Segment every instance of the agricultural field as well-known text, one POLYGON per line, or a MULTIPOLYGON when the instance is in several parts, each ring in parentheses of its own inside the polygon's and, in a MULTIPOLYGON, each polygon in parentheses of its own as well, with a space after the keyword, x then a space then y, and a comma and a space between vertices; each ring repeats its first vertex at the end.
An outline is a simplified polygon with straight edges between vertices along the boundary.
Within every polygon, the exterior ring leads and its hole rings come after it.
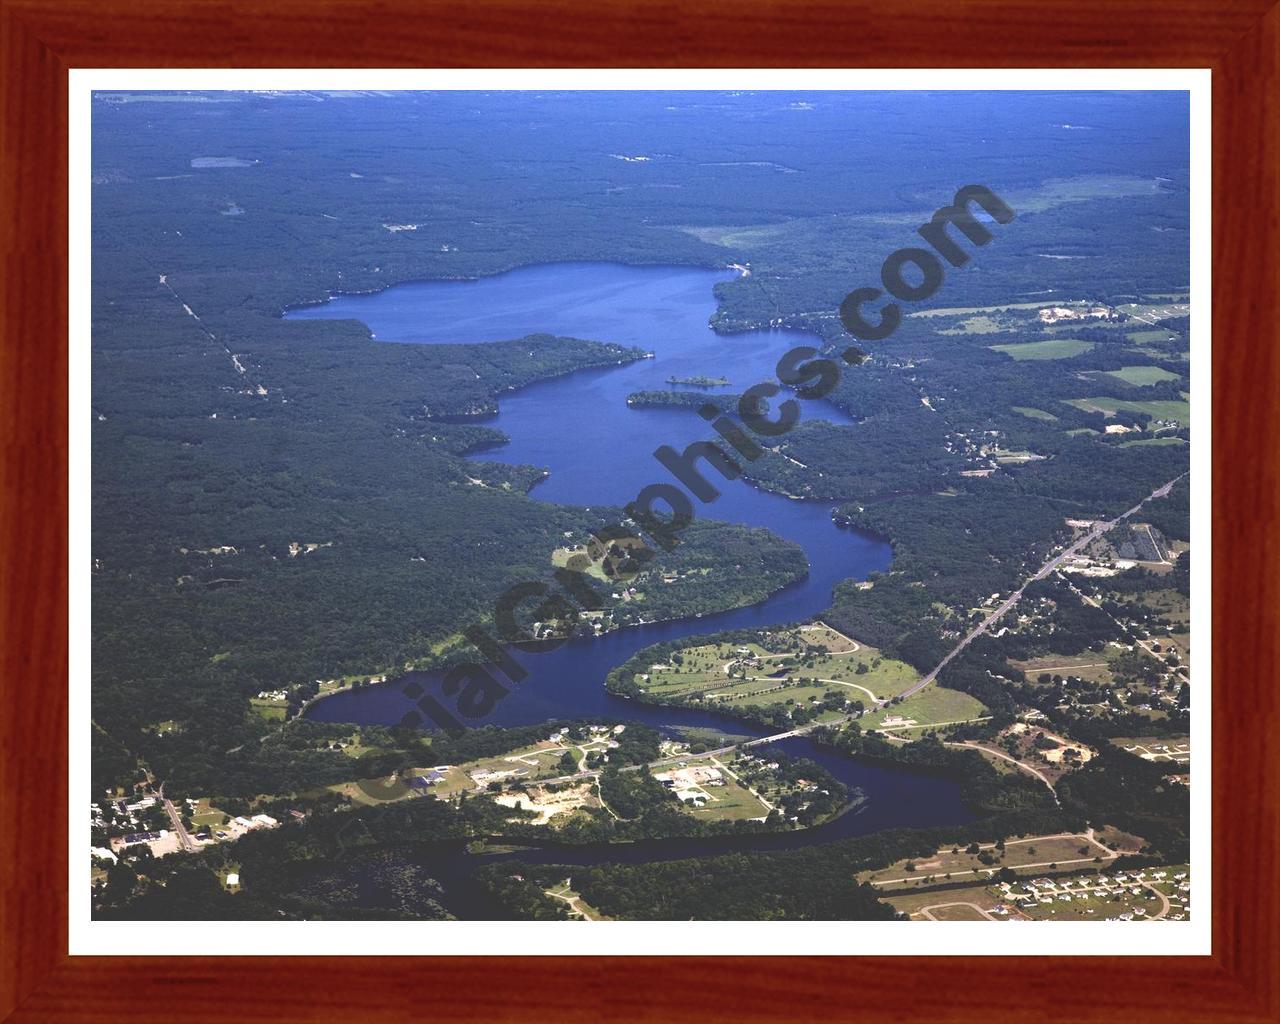
POLYGON ((970 695, 934 684, 896 704, 865 714, 858 722, 864 728, 911 735, 917 731, 946 724, 975 721, 986 715, 986 707, 970 695))
POLYGON ((1175 422, 1182 426, 1190 426, 1190 405, 1188 401, 1163 400, 1139 401, 1132 401, 1107 397, 1088 398, 1067 400, 1067 404, 1072 405, 1086 412, 1101 412, 1110 417, 1120 411, 1143 412, 1157 419, 1175 422))
POLYGON ((1144 365, 1124 366, 1120 370, 1104 371, 1102 375, 1113 378, 1134 386, 1149 386, 1160 382, 1180 379, 1179 375, 1168 371, 1156 366, 1144 365))
POLYGON ((1091 350, 1095 347, 1093 342, 1069 338, 1059 338, 1050 340, 989 346, 992 350, 1008 355, 1016 361, 1037 360, 1053 360, 1070 358, 1091 350))

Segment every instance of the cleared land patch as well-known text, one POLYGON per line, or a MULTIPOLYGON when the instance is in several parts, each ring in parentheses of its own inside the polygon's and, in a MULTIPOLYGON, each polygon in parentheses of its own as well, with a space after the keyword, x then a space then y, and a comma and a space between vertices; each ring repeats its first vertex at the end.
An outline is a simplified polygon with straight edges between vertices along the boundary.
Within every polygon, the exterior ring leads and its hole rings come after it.
POLYGON ((992 350, 1005 354, 1018 361, 1037 360, 1053 360, 1070 358, 1092 350, 1095 346, 1093 342, 1069 338, 1061 338, 1034 342, 1016 343, 988 346, 992 350))
POLYGON ((1067 403, 1087 412, 1102 412, 1109 416, 1119 411, 1146 412, 1154 418, 1177 423, 1187 427, 1190 423, 1190 404, 1186 401, 1161 400, 1143 401, 1131 401, 1107 397, 1069 399, 1067 403))
POLYGON ((950 723, 971 721, 986 715, 987 709, 983 704, 968 694, 933 684, 901 702, 864 715, 858 722, 865 729, 876 729, 891 732, 902 732, 950 723))
POLYGON ((1044 410, 1032 407, 1012 406, 1011 410, 1029 418, 1046 421, 1057 421, 1058 417, 1044 410))
POLYGON ((1136 365, 1123 367, 1114 371, 1105 371, 1103 375, 1115 378, 1135 386, 1147 386, 1166 381, 1180 379, 1179 375, 1168 371, 1156 366, 1144 365, 1136 365))

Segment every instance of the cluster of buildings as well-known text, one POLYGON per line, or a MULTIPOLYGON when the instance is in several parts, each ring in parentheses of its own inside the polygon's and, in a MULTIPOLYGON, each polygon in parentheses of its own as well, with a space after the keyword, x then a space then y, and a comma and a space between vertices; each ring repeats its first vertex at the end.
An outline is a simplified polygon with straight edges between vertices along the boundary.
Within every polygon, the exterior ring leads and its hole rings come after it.
MULTIPOLYGON (((1016 883, 1001 883, 1000 888, 1009 901, 1024 911, 1036 911, 1062 904, 1101 899, 1117 903, 1117 913, 1098 919, 1123 921, 1164 919, 1185 920, 1189 912, 1190 881, 1187 871, 1145 870, 1061 879, 1042 878, 1016 883), (1135 905, 1136 900, 1147 902, 1159 900, 1159 907, 1135 905)), ((1091 907, 1084 913, 1094 914, 1091 907)))
POLYGON ((709 798, 705 791, 705 787, 721 787, 725 785, 723 773, 719 768, 708 765, 693 765, 655 773, 653 777, 682 801, 690 803, 695 807, 702 806, 709 798))

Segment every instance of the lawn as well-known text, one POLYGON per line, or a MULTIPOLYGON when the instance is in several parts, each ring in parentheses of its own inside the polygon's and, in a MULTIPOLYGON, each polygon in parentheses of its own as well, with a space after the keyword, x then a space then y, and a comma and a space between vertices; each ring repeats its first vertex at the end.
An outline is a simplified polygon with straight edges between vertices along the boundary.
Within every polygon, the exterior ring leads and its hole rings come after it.
POLYGON ((1114 378, 1135 386, 1148 386, 1164 381, 1180 379, 1178 374, 1172 373, 1159 367, 1147 365, 1125 366, 1116 371, 1105 371, 1104 375, 1114 378))
MULTIPOLYGON (((920 728, 947 722, 969 721, 984 715, 987 709, 978 700, 962 692, 942 687, 934 684, 898 704, 865 715, 859 722, 864 729, 880 729, 886 717, 896 716, 915 721, 920 728)), ((904 731, 890 726, 890 731, 904 731)))
POLYGON ((1057 421, 1058 417, 1044 410, 1032 407, 1028 407, 1012 406, 1012 411, 1033 419, 1048 421, 1057 421))
POLYGON ((1006 354, 1018 361, 1035 360, 1053 360, 1070 358, 1091 350, 1094 346, 1093 342, 1069 338, 1042 341, 989 346, 992 350, 1006 354))
POLYGON ((1088 412, 1100 411, 1110 416, 1120 410, 1149 413, 1153 418, 1176 422, 1186 427, 1190 422, 1190 407, 1187 401, 1158 400, 1146 401, 1131 401, 1106 397, 1067 400, 1069 404, 1088 412))

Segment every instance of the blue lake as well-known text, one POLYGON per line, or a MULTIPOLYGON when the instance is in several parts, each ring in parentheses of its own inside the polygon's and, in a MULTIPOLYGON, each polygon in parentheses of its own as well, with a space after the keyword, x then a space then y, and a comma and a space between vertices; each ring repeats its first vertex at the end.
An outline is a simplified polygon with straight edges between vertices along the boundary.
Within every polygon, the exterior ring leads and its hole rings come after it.
MULTIPOLYGON (((667 377, 727 377, 732 395, 760 381, 776 381, 776 363, 789 349, 816 341, 802 332, 769 329, 724 337, 707 325, 716 308, 713 287, 738 272, 680 267, 637 267, 598 263, 537 265, 478 280, 423 282, 399 285, 374 294, 334 296, 329 302, 288 312, 289 319, 354 319, 364 322, 380 342, 428 344, 492 342, 541 332, 642 347, 656 356, 630 365, 581 371, 500 396, 500 412, 484 422, 503 431, 511 441, 475 458, 546 467, 550 475, 530 493, 537 500, 583 506, 623 506, 648 484, 672 480, 652 454, 663 443, 681 450, 691 442, 717 436, 694 410, 632 409, 625 400, 635 390, 672 390, 667 377)), ((718 499, 695 510, 703 518, 763 527, 802 546, 810 565, 807 577, 755 605, 707 616, 622 629, 601 637, 575 639, 550 652, 512 651, 529 674, 485 721, 504 726, 586 716, 664 727, 711 726, 742 734, 754 731, 708 712, 646 706, 608 695, 602 686, 607 673, 640 649, 658 642, 722 630, 768 626, 808 619, 829 606, 835 584, 889 567, 892 551, 883 540, 834 526, 829 504, 798 501, 760 491, 741 481, 726 481, 707 468, 706 475, 721 492, 718 499)), ((828 755, 821 758, 828 769, 869 798, 863 808, 815 831, 830 839, 892 826, 944 824, 968 819, 953 782, 905 771, 875 767, 828 755)), ((389 684, 341 693, 312 705, 307 715, 325 721, 392 724, 413 707, 401 687, 411 679, 427 690, 439 691, 440 673, 412 673, 389 684)), ((850 424, 850 417, 825 401, 802 402, 803 418, 850 424)), ((801 739, 786 742, 791 753, 818 756, 813 744, 801 739)))

